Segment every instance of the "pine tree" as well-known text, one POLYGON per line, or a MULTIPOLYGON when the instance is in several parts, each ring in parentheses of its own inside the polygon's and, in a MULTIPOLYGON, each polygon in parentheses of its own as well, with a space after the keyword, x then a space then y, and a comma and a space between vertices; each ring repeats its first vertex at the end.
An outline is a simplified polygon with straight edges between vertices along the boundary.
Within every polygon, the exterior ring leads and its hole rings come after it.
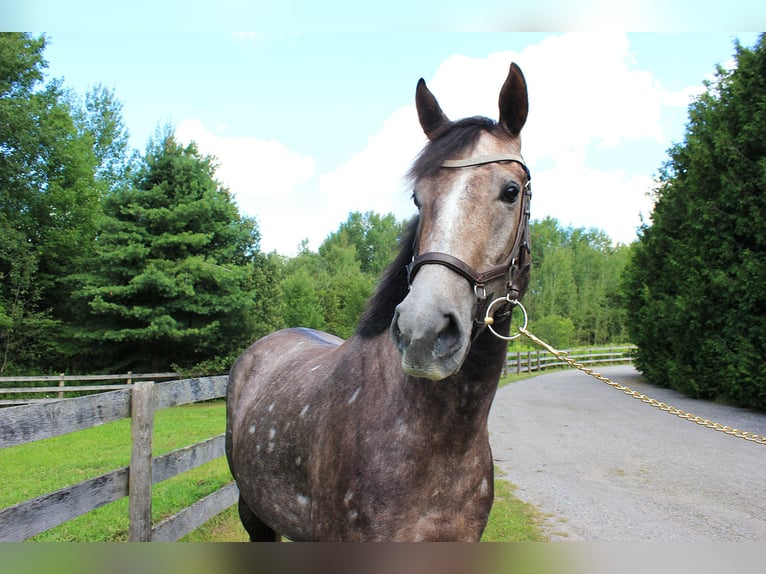
POLYGON ((115 191, 105 202, 106 218, 97 240, 97 254, 92 271, 81 277, 80 297, 88 304, 91 317, 79 338, 93 343, 107 369, 164 370, 173 366, 188 367, 200 362, 236 354, 257 335, 256 318, 253 313, 259 285, 257 265, 266 263, 258 252, 259 235, 255 221, 241 216, 229 192, 215 180, 215 165, 211 157, 202 156, 193 143, 185 147, 176 142, 169 127, 158 132, 135 176, 134 185, 115 191))

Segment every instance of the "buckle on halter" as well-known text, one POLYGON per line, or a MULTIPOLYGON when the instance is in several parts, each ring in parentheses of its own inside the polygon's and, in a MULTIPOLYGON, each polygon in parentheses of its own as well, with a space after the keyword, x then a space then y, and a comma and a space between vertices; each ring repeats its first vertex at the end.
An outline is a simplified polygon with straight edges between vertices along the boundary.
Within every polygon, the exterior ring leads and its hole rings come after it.
POLYGON ((474 283, 474 293, 477 298, 482 301, 486 299, 487 297, 486 289, 485 284, 481 283, 474 283))

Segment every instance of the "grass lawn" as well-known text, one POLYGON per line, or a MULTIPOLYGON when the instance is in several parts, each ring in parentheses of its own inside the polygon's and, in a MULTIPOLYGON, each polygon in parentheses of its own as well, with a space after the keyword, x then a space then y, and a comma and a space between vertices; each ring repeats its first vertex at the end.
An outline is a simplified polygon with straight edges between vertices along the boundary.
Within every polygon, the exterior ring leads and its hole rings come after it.
MULTIPOLYGON (((97 476, 129 464, 130 454, 130 419, 124 420, 63 436, 0 450, 0 467, 2 471, 2 488, 0 492, 0 509, 97 476)), ((164 409, 156 413, 153 451, 156 456, 225 432, 225 404, 221 401, 164 409)), ((221 457, 195 469, 153 486, 153 522, 158 522, 227 484, 231 478, 225 459, 221 457)), ((526 541, 543 540, 539 516, 533 507, 517 499, 513 494, 514 486, 500 478, 495 479, 495 501, 483 541, 526 541)), ((39 541, 126 541, 128 534, 128 499, 124 498, 41 534, 31 540, 39 541)), ((235 505, 181 540, 188 541, 247 541, 247 535, 240 523, 235 505)))
MULTIPOLYGON (((0 450, 0 464, 3 486, 0 490, 0 509, 100 475, 129 464, 131 439, 129 418, 116 422, 54 438, 0 450)), ((225 404, 218 401, 156 411, 153 447, 153 455, 157 456, 222 433, 225 429, 225 404)), ((153 521, 158 522, 232 481, 224 458, 219 458, 195 469, 153 486, 153 521)), ((128 499, 124 498, 34 537, 35 541, 115 541, 128 540, 128 499)))

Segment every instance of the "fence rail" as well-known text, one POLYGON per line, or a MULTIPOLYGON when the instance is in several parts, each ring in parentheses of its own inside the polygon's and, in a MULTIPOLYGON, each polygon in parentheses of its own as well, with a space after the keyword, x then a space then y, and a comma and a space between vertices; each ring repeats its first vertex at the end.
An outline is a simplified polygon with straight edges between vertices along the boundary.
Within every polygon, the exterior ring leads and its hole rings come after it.
POLYGON ((152 459, 152 436, 154 410, 225 397, 228 376, 213 377, 179 380, 164 383, 142 382, 120 390, 60 401, 11 407, 0 410, 0 448, 14 446, 69 433, 125 418, 131 417, 132 449, 131 465, 0 510, 0 541, 21 541, 124 497, 129 495, 130 541, 172 541, 184 536, 236 502, 238 495, 236 485, 232 482, 189 507, 155 525, 151 523, 151 485, 167 479, 224 455, 224 434, 152 459))
POLYGON ((0 377, 0 406, 48 402, 59 400, 65 398, 64 393, 103 391, 122 389, 138 381, 149 380, 178 379, 180 375, 174 372, 170 373, 159 373, 137 374, 130 372, 125 374, 105 375, 67 375, 63 373, 58 375, 36 376, 0 377), (8 387, 4 385, 16 383, 49 383, 56 382, 58 386, 8 387), (38 394, 42 393, 54 395, 53 397, 37 398, 26 397, 16 398, 9 398, 17 395, 38 394), (95 382, 100 381, 125 381, 120 384, 99 384, 83 385, 70 383, 95 382))
MULTIPOLYGON (((600 347, 571 349, 566 351, 571 359, 586 365, 609 364, 622 364, 632 362, 634 353, 637 347, 633 345, 621 345, 623 346, 600 347)), ((536 350, 532 351, 525 351, 509 352, 507 356, 504 373, 506 375, 514 373, 518 374, 522 373, 538 371, 561 366, 569 366, 565 362, 560 360, 553 355, 543 350, 536 350)))

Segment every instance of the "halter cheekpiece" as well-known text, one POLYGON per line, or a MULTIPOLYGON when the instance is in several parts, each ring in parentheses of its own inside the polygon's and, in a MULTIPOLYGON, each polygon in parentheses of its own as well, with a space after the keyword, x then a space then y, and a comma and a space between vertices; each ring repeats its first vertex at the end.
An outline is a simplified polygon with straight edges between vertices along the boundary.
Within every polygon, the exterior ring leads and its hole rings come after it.
POLYGON ((461 168, 501 162, 515 162, 522 166, 527 176, 527 180, 521 198, 520 214, 514 243, 510 253, 503 262, 480 272, 458 258, 448 254, 439 252, 429 252, 414 256, 407 269, 410 286, 418 270, 423 266, 429 264, 438 264, 448 268, 467 279, 472 285, 478 304, 474 321, 476 337, 485 327, 489 327, 493 334, 504 339, 510 339, 495 332, 491 325, 497 320, 509 317, 521 294, 521 282, 529 272, 530 264, 529 229, 531 190, 531 175, 521 155, 506 153, 480 156, 456 160, 445 160, 440 166, 444 168, 461 168), (503 297, 494 298, 494 293, 486 293, 486 284, 502 277, 506 277, 506 293, 503 297), (498 306, 498 312, 493 310, 498 306))

